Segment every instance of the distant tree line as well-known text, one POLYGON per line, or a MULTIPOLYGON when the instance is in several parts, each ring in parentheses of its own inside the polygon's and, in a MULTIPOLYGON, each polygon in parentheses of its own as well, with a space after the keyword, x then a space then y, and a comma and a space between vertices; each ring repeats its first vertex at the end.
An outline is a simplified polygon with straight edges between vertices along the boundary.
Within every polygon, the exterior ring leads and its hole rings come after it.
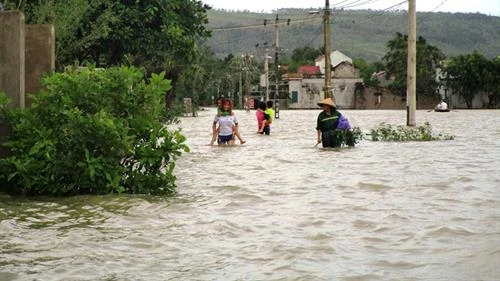
MULTIPOLYGON (((237 105, 241 101, 241 97, 250 93, 253 85, 258 85, 260 71, 263 67, 262 59, 251 55, 231 52, 220 57, 212 39, 220 37, 220 32, 211 32, 209 26, 226 25, 237 22, 255 24, 255 18, 263 14, 236 12, 212 11, 200 1, 188 0, 131 1, 95 0, 74 0, 70 6, 63 0, 39 0, 35 1, 5 1, 7 10, 18 8, 24 12, 28 23, 53 23, 56 28, 57 65, 59 69, 67 65, 91 63, 97 67, 106 67, 124 64, 141 67, 148 73, 166 72, 166 77, 172 81, 172 88, 166 97, 167 104, 181 101, 183 97, 191 97, 195 106, 211 104, 216 96, 232 97, 237 105)), ((349 44, 354 47, 363 44, 367 49, 375 48, 365 43, 387 39, 379 60, 367 60, 366 56, 345 53, 354 58, 354 64, 360 71, 366 86, 378 83, 372 77, 373 72, 383 70, 394 80, 389 87, 396 93, 402 94, 406 93, 406 50, 407 38, 395 28, 405 17, 404 13, 389 13, 376 18, 377 26, 365 25, 366 18, 372 11, 345 11, 334 14, 334 49, 349 44), (354 35, 372 39, 374 35, 376 40, 355 40, 354 35), (353 25, 360 25, 364 27, 356 32, 352 31, 353 25), (395 37, 386 37, 388 31, 394 31, 395 37)), ((417 94, 434 96, 438 83, 435 79, 436 69, 440 68, 447 77, 448 86, 461 95, 466 103, 470 104, 472 90, 460 85, 459 72, 448 68, 471 60, 454 61, 467 55, 450 56, 448 65, 441 64, 446 58, 443 51, 420 36, 417 42, 417 94)), ((325 52, 322 47, 313 47, 321 37, 317 25, 305 23, 298 26, 293 24, 285 27, 290 31, 280 33, 285 43, 291 35, 304 34, 315 35, 316 40, 295 40, 305 45, 281 53, 279 64, 288 65, 288 72, 294 72, 301 65, 314 65, 314 59, 325 52)), ((500 23, 500 18, 471 14, 445 14, 439 15, 454 23, 454 28, 463 31, 456 39, 470 41, 464 37, 477 36, 473 41, 479 44, 484 41, 479 30, 488 30, 500 23), (475 30, 469 30, 472 23, 475 30)), ((475 84, 474 93, 482 91, 489 92, 495 105, 498 93, 495 77, 497 69, 496 59, 490 60, 476 52, 471 57, 483 66, 479 77, 484 80, 475 84)), ((447 28, 434 13, 420 13, 418 19, 423 33, 428 35, 435 41, 441 41, 429 29, 442 31, 447 28)), ((244 29, 233 33, 226 38, 236 47, 245 44, 244 40, 231 40, 239 33, 245 34, 244 39, 255 35, 244 29)), ((275 73, 277 68, 270 62, 271 81, 285 70, 278 68, 281 73, 275 73)), ((292 9, 291 14, 305 13, 300 9, 292 9)), ((256 34, 256 40, 270 34, 256 34)), ((496 40, 493 31, 491 40, 496 40)))
MULTIPOLYGON (((447 87, 460 96, 469 108, 471 108, 474 97, 482 92, 488 93, 489 101, 488 108, 497 108, 500 96, 500 57, 489 60, 484 56, 476 52, 469 54, 454 56, 447 58, 441 50, 435 46, 431 45, 422 37, 418 37, 416 44, 417 48, 417 95, 429 96, 438 98, 436 91, 441 85, 447 87), (440 79, 436 78, 440 71, 440 79)), ((397 32, 394 37, 386 43, 387 51, 381 61, 369 62, 361 58, 353 59, 353 65, 360 70, 360 74, 364 81, 365 86, 378 86, 378 81, 374 78, 373 74, 380 71, 385 71, 386 78, 391 81, 388 87, 395 93, 405 97, 407 88, 407 57, 408 39, 406 35, 397 32)), ((293 72, 301 65, 314 65, 317 57, 323 53, 324 48, 313 48, 306 46, 292 50, 292 55, 287 62, 292 66, 288 69, 293 72)))

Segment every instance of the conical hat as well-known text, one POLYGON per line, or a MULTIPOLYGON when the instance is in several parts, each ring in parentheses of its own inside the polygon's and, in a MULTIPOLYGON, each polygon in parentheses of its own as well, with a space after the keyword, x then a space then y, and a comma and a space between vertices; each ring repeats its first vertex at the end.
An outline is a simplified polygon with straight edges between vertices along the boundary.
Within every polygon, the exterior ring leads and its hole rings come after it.
POLYGON ((333 98, 327 98, 322 101, 318 103, 318 106, 322 107, 324 105, 328 105, 333 107, 337 107, 336 106, 333 100, 331 99, 333 98))

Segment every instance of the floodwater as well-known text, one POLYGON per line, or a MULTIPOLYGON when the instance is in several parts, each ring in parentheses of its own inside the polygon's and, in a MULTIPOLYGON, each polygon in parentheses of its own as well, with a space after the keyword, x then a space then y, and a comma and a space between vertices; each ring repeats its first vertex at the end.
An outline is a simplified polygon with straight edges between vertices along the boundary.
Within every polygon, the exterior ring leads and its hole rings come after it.
MULTIPOLYGON (((500 280, 500 110, 464 110, 442 113, 419 110, 416 114, 417 126, 428 120, 436 132, 454 135, 455 140, 405 143, 363 141, 354 148, 326 149, 315 147, 315 121, 319 110, 280 111, 280 119, 273 121, 271 136, 256 135, 255 112, 236 111, 246 145, 231 147, 208 146, 214 109, 199 112, 199 117, 185 117, 180 124, 192 150, 177 161, 176 173, 179 194, 173 198, 138 196, 83 196, 61 199, 20 200, 0 195, 0 280, 396 280, 500 280)), ((368 111, 344 110, 351 123, 366 132, 382 122, 397 125, 406 123, 406 111, 368 111)))

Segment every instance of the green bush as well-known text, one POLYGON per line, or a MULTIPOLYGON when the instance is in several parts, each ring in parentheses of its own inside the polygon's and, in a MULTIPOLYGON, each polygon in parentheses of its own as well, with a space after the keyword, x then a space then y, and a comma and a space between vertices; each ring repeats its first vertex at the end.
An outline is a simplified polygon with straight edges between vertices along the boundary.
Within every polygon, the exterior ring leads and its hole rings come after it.
POLYGON ((350 129, 335 130, 334 133, 333 137, 335 138, 335 143, 341 144, 339 145, 341 146, 349 146, 353 147, 363 139, 363 134, 359 127, 354 127, 350 129))
POLYGON ((416 127, 411 127, 399 125, 395 126, 385 123, 381 123, 375 128, 370 130, 371 139, 374 141, 396 141, 400 142, 411 141, 424 141, 447 140, 452 140, 454 137, 450 135, 442 134, 441 133, 437 134, 433 133, 431 125, 427 121, 423 125, 416 127))
POLYGON ((178 131, 171 132, 165 128, 164 121, 172 120, 172 116, 167 117, 164 107, 164 95, 171 87, 169 80, 164 79, 164 73, 154 75, 146 82, 143 71, 132 67, 117 67, 102 70, 92 69, 70 70, 64 73, 57 73, 43 79, 44 90, 34 97, 31 109, 6 109, 2 110, 4 116, 12 126, 12 131, 5 145, 10 151, 10 156, 0 160, 0 182, 1 188, 10 193, 30 195, 54 195, 61 196, 83 194, 134 193, 163 195, 175 193, 175 177, 173 173, 176 157, 189 148, 184 144, 186 138, 178 131))

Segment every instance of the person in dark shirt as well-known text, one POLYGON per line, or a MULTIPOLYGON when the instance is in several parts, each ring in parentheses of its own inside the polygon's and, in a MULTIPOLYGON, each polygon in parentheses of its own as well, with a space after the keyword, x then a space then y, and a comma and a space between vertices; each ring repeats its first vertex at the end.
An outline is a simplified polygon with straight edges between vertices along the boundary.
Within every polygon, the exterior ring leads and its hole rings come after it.
POLYGON ((341 113, 336 110, 336 106, 334 102, 331 98, 327 98, 317 104, 324 110, 318 115, 316 128, 317 132, 317 144, 322 143, 322 147, 341 147, 341 141, 338 137, 338 134, 335 134, 335 130, 337 129, 341 113))

